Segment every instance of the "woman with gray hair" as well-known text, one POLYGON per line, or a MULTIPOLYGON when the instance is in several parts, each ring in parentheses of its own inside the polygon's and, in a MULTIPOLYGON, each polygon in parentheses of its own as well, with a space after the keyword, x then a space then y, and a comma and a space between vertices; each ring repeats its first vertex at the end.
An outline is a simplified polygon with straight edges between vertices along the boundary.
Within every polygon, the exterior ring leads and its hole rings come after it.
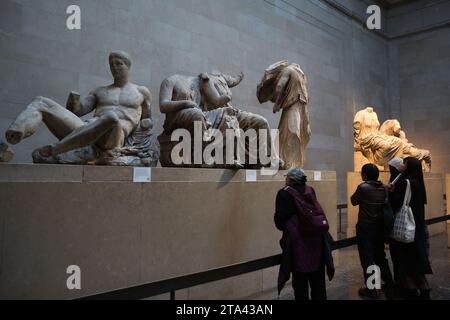
POLYGON ((276 200, 275 225, 283 234, 280 244, 283 251, 278 281, 279 294, 292 273, 293 279, 292 284, 296 300, 309 300, 310 295, 309 291, 311 288, 311 300, 327 300, 325 280, 325 266, 330 280, 334 277, 334 268, 331 247, 332 239, 328 232, 328 222, 312 187, 306 185, 307 177, 304 171, 300 168, 291 168, 286 175, 286 186, 278 192, 276 200))

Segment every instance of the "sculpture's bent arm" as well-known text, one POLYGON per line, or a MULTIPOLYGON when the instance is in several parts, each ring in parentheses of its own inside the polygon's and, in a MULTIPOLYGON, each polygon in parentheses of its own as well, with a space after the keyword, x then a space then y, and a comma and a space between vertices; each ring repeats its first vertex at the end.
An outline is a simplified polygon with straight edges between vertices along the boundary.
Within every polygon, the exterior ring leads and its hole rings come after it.
POLYGON ((66 105, 68 110, 80 117, 86 115, 94 110, 96 106, 97 99, 95 93, 95 91, 91 91, 88 95, 84 100, 82 104, 80 101, 80 96, 79 94, 75 92, 71 92, 70 94, 66 105))
POLYGON ((172 100, 173 93, 174 87, 173 81, 170 79, 165 79, 162 83, 160 89, 160 111, 165 114, 168 113, 178 111, 183 109, 195 107, 196 104, 192 101, 187 100, 173 101, 172 100))
POLYGON ((142 104, 142 114, 141 119, 151 119, 151 115, 152 115, 151 111, 151 107, 152 99, 151 93, 148 89, 148 88, 141 86, 143 87, 139 87, 140 91, 143 95, 144 96, 144 100, 142 104))

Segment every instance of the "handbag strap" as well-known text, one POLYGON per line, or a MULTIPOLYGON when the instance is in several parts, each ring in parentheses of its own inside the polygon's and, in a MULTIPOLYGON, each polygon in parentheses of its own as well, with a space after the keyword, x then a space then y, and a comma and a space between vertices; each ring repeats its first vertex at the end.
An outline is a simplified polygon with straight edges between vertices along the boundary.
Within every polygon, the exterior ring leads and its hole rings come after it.
POLYGON ((407 187, 405 192, 405 196, 403 206, 409 207, 410 202, 412 194, 411 189, 410 181, 407 179, 406 178, 407 187))
MULTIPOLYGON (((305 201, 304 201, 302 193, 292 187, 289 186, 285 188, 286 191, 294 197, 294 199, 298 200, 299 201, 295 201, 300 204, 302 208, 303 211, 305 206, 305 201)), ((305 186, 305 190, 307 190, 306 188, 305 186)))

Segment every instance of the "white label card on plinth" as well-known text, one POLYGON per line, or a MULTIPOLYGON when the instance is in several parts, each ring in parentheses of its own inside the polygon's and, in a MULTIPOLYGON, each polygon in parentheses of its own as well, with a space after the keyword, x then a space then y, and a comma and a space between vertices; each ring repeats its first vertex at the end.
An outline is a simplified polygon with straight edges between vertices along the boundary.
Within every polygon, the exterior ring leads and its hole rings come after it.
POLYGON ((134 168, 133 177, 133 182, 138 183, 146 183, 151 182, 151 168, 143 167, 136 167, 134 168))
POLYGON ((322 176, 321 171, 314 171, 314 181, 320 181, 322 180, 322 176))
POLYGON ((257 171, 255 170, 246 170, 246 182, 257 182, 257 171))

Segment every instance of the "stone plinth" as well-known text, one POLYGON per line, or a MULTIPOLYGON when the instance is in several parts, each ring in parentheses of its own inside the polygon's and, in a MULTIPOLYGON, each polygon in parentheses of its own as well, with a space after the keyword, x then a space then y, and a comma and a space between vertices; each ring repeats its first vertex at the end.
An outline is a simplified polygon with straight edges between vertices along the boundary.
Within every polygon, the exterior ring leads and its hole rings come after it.
MULTIPOLYGON (((427 191, 428 203, 425 208, 426 219, 442 216, 444 214, 443 191, 443 179, 442 175, 438 174, 424 173, 425 185, 427 191)), ((358 216, 358 206, 352 206, 350 198, 353 194, 360 183, 362 183, 361 174, 357 172, 349 172, 347 175, 347 186, 348 216, 347 236, 350 237, 355 236, 356 233, 355 228, 358 216)), ((430 235, 434 235, 445 231, 445 223, 440 223, 429 226, 430 235)), ((387 184, 389 181, 390 174, 387 172, 380 172, 380 179, 383 183, 387 184)))
MULTIPOLYGON (((278 242, 281 235, 273 223, 274 205, 276 193, 284 184, 283 171, 274 177, 258 176, 258 182, 246 182, 246 171, 200 169, 152 168, 152 183, 133 183, 133 167, 105 167, 2 164, 0 168, 0 251, 0 299, 68 299, 189 274, 278 254, 280 250, 278 242), (67 277, 66 270, 69 265, 78 265, 81 269, 81 291, 69 291, 66 286, 67 277)), ((186 299, 233 298, 245 297, 275 287, 277 273, 270 269, 178 292, 177 297, 186 299)), ((314 172, 308 172, 310 184, 316 189, 319 199, 327 213, 334 237, 336 237, 336 204, 337 185, 335 172, 322 172, 322 181, 314 181, 314 172)))

